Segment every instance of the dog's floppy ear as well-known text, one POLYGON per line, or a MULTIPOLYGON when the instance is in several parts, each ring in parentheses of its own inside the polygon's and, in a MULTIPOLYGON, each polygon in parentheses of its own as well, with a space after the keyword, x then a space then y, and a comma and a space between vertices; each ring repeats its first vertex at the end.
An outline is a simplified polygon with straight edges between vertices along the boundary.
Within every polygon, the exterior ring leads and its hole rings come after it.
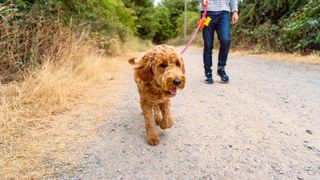
POLYGON ((133 57, 128 60, 129 64, 134 65, 137 63, 135 61, 136 57, 133 57))
POLYGON ((137 77, 143 81, 148 82, 148 81, 152 81, 153 79, 152 65, 153 61, 153 56, 149 55, 151 54, 145 54, 137 64, 137 65, 135 66, 136 72, 137 77))
POLYGON ((182 57, 180 57, 182 63, 181 67, 182 65, 182 71, 184 75, 185 73, 185 65, 184 61, 182 57))

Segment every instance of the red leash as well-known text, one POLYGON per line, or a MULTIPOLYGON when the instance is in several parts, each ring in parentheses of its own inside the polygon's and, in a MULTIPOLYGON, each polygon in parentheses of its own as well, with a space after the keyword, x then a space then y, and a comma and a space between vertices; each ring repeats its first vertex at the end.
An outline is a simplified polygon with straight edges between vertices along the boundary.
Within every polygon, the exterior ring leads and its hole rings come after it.
POLYGON ((193 41, 196 35, 199 30, 201 25, 206 17, 208 5, 208 2, 205 6, 204 12, 200 21, 198 24, 197 28, 193 34, 192 35, 192 36, 189 41, 186 45, 182 50, 180 53, 181 56, 187 49, 193 41))

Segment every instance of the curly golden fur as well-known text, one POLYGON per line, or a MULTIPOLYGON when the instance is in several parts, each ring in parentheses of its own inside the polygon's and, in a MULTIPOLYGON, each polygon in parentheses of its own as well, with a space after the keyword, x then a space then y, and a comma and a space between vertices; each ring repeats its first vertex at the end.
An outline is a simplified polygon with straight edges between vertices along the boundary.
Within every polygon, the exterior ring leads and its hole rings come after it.
POLYGON ((159 138, 156 125, 159 125, 161 129, 166 129, 171 127, 174 123, 174 118, 171 112, 171 103, 170 98, 176 95, 177 89, 183 89, 186 82, 184 62, 178 53, 175 51, 174 47, 163 45, 159 45, 151 49, 145 53, 139 62, 135 62, 135 58, 129 59, 129 63, 134 65, 134 77, 140 97, 140 104, 144 117, 148 144, 153 145, 159 144, 159 138))

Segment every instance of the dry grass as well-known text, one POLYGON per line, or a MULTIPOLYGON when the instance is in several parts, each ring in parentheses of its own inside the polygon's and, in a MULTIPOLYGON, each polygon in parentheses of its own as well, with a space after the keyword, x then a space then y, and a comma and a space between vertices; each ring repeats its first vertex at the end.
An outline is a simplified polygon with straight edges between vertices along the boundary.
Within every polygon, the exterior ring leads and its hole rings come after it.
POLYGON ((4 6, 4 9, 2 13, 8 12, 0 22, 0 41, 1 39, 0 48, 0 79, 2 83, 5 83, 17 80, 22 80, 24 73, 31 68, 35 68, 49 60, 64 60, 63 57, 70 61, 70 57, 66 57, 69 52, 64 49, 67 45, 75 41, 75 39, 79 39, 78 34, 75 34, 70 28, 64 27, 59 21, 53 22, 55 21, 50 22, 38 12, 34 10, 22 18, 17 18, 18 14, 14 8, 9 6, 4 6))
POLYGON ((239 56, 246 55, 272 60, 289 61, 297 62, 307 64, 320 65, 320 55, 318 54, 302 55, 298 53, 292 53, 294 54, 286 53, 272 52, 262 53, 258 53, 254 51, 245 50, 241 50, 233 49, 231 53, 231 55, 239 56))
MULTIPOLYGON (((82 146, 84 146, 89 134, 98 127, 97 121, 97 117, 84 121, 83 113, 93 113, 89 110, 82 109, 79 116, 65 117, 59 113, 72 109, 76 103, 89 101, 91 96, 87 95, 93 88, 104 87, 109 76, 113 76, 117 77, 116 72, 107 71, 111 67, 110 63, 112 63, 113 71, 119 71, 119 67, 115 66, 115 60, 111 61, 101 56, 88 55, 85 59, 79 60, 79 64, 64 64, 58 70, 52 65, 48 64, 28 78, 24 82, 1 86, 1 105, 0 114, 1 118, 0 157, 0 163, 1 175, 6 175, 3 177, 38 177, 51 176, 69 166, 73 167, 82 155, 82 146)), ((105 101, 105 103, 111 103, 116 99, 115 95, 105 101)), ((106 90, 106 94, 111 93, 106 90)))
MULTIPOLYGON (((56 49, 53 52, 48 45, 48 53, 42 55, 42 62, 39 68, 28 68, 23 74, 23 80, 15 81, 5 84, 0 84, 0 91, 1 95, 0 104, 0 179, 7 178, 34 178, 56 176, 56 173, 75 166, 80 159, 83 147, 90 136, 97 127, 97 123, 98 117, 92 116, 94 119, 83 121, 82 113, 90 112, 83 107, 79 115, 75 117, 63 117, 61 113, 74 108, 74 105, 80 102, 87 102, 92 97, 87 95, 92 89, 108 85, 113 86, 108 80, 111 76, 119 76, 115 73, 119 72, 121 62, 117 60, 109 58, 103 56, 101 51, 93 44, 85 33, 80 34, 74 33, 70 30, 62 28, 57 32, 59 35, 52 46, 56 49)), ((113 96, 105 101, 112 102, 116 98, 113 96)), ((111 106, 103 106, 109 108, 111 106)))
MULTIPOLYGON (((60 128, 53 128, 56 126, 65 126, 56 122, 60 120, 55 118, 55 114, 69 110, 75 103, 86 100, 85 93, 91 88, 97 87, 96 83, 102 82, 106 77, 106 71, 109 66, 104 57, 91 55, 87 56, 83 54, 87 58, 79 60, 79 64, 64 64, 58 69, 51 64, 46 64, 38 71, 21 83, 14 83, 7 85, 1 85, 1 94, 0 125, 1 129, 0 146, 0 164, 1 174, 10 177, 40 177, 49 173, 45 167, 50 161, 45 158, 51 158, 51 162, 55 161, 55 156, 62 156, 66 151, 70 152, 65 146, 67 142, 71 142, 67 138, 76 138, 65 131, 61 132, 60 128), (40 134, 46 134, 48 130, 54 132, 49 136, 43 136, 40 134), (55 142, 54 139, 61 139, 55 142), (51 154, 52 150, 56 152, 51 154), (49 141, 44 143, 43 141, 49 141)), ((62 123, 77 123, 75 122, 66 121, 62 123)), ((53 172, 55 170, 50 168, 53 172)))
MULTIPOLYGON (((61 43, 59 54, 46 55, 47 59, 43 59, 43 64, 37 69, 30 68, 28 73, 24 73, 24 81, 13 82, 6 84, 1 84, 0 89, 1 96, 0 117, 0 179, 7 178, 28 178, 59 177, 60 173, 72 172, 78 165, 84 156, 83 152, 87 143, 96 133, 97 129, 111 110, 120 94, 121 70, 124 70, 123 64, 128 59, 105 57, 88 38, 85 33, 75 37, 71 32, 59 38, 66 39, 67 43, 61 43)), ((113 53, 120 52, 132 53, 132 51, 145 50, 151 44, 133 38, 126 45, 125 51, 119 43, 113 53)))
POLYGON ((133 38, 128 41, 125 49, 117 37, 102 39, 98 42, 92 41, 86 32, 78 33, 56 21, 48 23, 38 12, 32 12, 12 26, 9 22, 16 15, 14 9, 5 6, 7 14, 0 22, 0 80, 3 84, 0 84, 0 179, 12 178, 16 179, 33 178, 59 177, 60 173, 71 172, 78 166, 78 162, 82 160, 84 148, 92 136, 96 134, 97 129, 113 106, 120 94, 121 78, 124 70, 123 63, 127 64, 127 59, 111 57, 144 50, 149 47, 151 43, 133 38), (108 57, 103 55, 108 53, 108 57))
POLYGON ((126 41, 124 46, 127 48, 121 51, 124 51, 129 54, 131 53, 132 55, 132 53, 141 52, 145 51, 153 46, 152 42, 149 40, 143 40, 139 39, 136 37, 128 37, 130 38, 126 41))

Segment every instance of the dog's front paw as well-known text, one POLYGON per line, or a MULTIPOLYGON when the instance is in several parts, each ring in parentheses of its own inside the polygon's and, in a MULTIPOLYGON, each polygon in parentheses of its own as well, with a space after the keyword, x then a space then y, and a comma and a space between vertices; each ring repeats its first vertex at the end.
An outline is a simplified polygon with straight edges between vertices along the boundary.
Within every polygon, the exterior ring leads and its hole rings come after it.
POLYGON ((162 129, 166 129, 171 128, 174 124, 174 118, 172 117, 165 119, 162 121, 161 120, 160 127, 162 129))
POLYGON ((148 137, 147 141, 149 145, 150 145, 154 146, 159 144, 160 140, 159 141, 159 137, 148 137))

